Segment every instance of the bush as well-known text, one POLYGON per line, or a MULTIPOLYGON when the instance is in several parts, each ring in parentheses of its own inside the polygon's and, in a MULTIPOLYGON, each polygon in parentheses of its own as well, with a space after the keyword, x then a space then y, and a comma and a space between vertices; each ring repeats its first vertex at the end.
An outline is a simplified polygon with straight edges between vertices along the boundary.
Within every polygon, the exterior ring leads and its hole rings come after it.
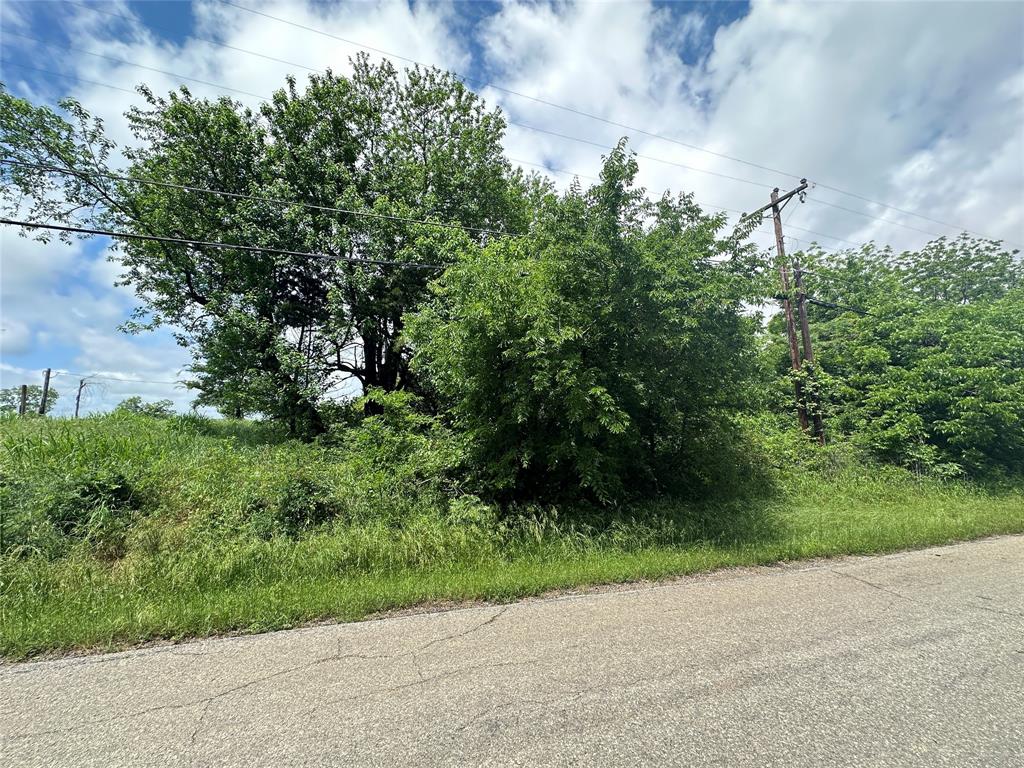
POLYGON ((173 402, 168 399, 164 399, 152 402, 145 402, 140 396, 133 396, 124 400, 117 406, 116 410, 139 415, 150 416, 156 418, 167 418, 174 415, 173 402))
MULTIPOLYGON (((842 434, 877 458, 920 472, 952 477, 965 473, 978 477, 1020 472, 1024 465, 1024 263, 1000 243, 963 236, 953 240, 940 238, 917 252, 898 254, 868 244, 861 251, 830 254, 815 250, 801 258, 810 268, 808 291, 826 301, 808 307, 827 422, 831 435, 842 434)), ((773 351, 779 371, 786 368, 780 321, 776 319, 777 344, 773 351)))
POLYGON ((753 322, 742 313, 742 301, 751 284, 740 259, 715 267, 715 257, 736 256, 734 242, 717 238, 725 219, 703 216, 686 197, 649 203, 633 184, 637 165, 621 143, 605 161, 601 183, 584 193, 574 187, 562 198, 549 197, 538 207, 536 229, 526 238, 496 240, 483 247, 465 242, 457 262, 434 283, 432 300, 407 322, 415 369, 436 393, 445 423, 465 441, 471 483, 482 495, 507 501, 571 501, 590 498, 607 504, 667 492, 697 492, 715 482, 703 473, 715 467, 698 456, 698 446, 715 442, 725 414, 741 402, 753 368, 753 322))
POLYGON ((323 481, 302 470, 298 470, 286 480, 274 502, 275 517, 291 535, 327 521, 337 516, 339 508, 332 495, 332 489, 323 481))

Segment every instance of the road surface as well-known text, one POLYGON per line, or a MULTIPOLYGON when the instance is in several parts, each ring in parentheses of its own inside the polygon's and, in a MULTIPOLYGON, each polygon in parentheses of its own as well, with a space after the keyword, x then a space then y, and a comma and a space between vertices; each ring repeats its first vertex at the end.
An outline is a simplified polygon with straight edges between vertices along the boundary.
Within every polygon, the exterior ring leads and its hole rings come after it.
POLYGON ((0 763, 9 766, 365 766, 478 765, 881 766, 1024 766, 1024 537, 1004 537, 912 553, 713 573, 660 585, 234 638, 225 638, 115 654, 0 667, 0 763))

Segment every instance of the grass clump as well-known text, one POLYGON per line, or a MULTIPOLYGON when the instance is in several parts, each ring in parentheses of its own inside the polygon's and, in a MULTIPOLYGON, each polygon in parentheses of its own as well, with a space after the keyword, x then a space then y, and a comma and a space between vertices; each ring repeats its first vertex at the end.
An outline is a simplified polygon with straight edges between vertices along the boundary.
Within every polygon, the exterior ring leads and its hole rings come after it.
POLYGON ((79 648, 114 648, 148 640, 280 628, 320 619, 355 620, 378 611, 437 601, 503 600, 581 585, 657 578, 707 569, 840 554, 891 551, 986 535, 1024 532, 1024 496, 1018 484, 984 488, 964 482, 920 477, 901 469, 867 464, 843 445, 811 452, 801 441, 775 436, 751 444, 763 471, 751 486, 689 500, 665 499, 618 506, 495 506, 465 491, 446 470, 458 457, 451 440, 428 423, 408 425, 385 414, 316 445, 289 440, 262 425, 181 417, 164 420, 124 413, 73 421, 4 419, 0 451, 0 502, 3 536, 0 582, 0 653, 15 658, 79 648))

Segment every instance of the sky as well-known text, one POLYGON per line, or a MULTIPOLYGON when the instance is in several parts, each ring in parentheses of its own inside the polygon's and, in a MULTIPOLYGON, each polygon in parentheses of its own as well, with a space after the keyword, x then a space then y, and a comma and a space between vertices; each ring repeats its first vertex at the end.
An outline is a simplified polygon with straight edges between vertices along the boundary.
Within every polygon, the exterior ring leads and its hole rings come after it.
MULTIPOLYGON (((966 230, 1020 247, 1024 242, 1024 4, 1018 2, 696 3, 624 2, 333 2, 226 0, 123 2, 4 2, 0 2, 0 79, 12 93, 41 104, 72 96, 105 121, 109 134, 122 146, 132 144, 122 113, 143 100, 132 90, 143 82, 159 93, 185 84, 198 96, 228 96, 255 107, 291 74, 302 80, 315 70, 350 71, 349 58, 365 47, 376 60, 389 53, 402 68, 411 60, 457 71, 511 121, 505 140, 506 155, 528 170, 544 169, 561 185, 591 182, 607 149, 627 135, 640 163, 640 182, 652 194, 690 192, 710 210, 750 211, 766 203, 772 188, 791 189, 803 176, 812 183, 806 202, 785 211, 788 249, 850 247, 871 240, 903 250, 966 230)), ((119 273, 103 239, 42 245, 5 226, 0 231, 0 387, 41 382, 42 368, 54 368, 59 414, 70 413, 80 377, 92 373, 83 393, 83 412, 108 410, 129 395, 171 399, 179 410, 188 410, 192 395, 174 382, 186 377, 190 356, 165 330, 131 337, 118 329, 138 302, 129 287, 115 286, 119 273)), ((767 223, 752 238, 766 250, 774 242, 767 223)))

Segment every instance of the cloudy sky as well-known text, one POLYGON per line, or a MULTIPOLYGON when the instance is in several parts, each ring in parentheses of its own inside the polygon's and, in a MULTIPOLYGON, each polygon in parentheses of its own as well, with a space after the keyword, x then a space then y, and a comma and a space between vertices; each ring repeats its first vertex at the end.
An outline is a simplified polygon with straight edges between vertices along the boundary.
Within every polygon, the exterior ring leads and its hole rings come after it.
MULTIPOLYGON (((584 2, 549 3, 265 2, 258 0, 175 2, 4 2, 0 3, 1 79, 13 93, 46 104, 70 94, 103 119, 121 144, 130 141, 121 114, 140 99, 131 89, 142 82, 161 92, 185 83, 196 95, 227 95, 254 106, 292 75, 300 77, 327 67, 343 73, 358 49, 455 70, 510 119, 506 155, 530 170, 544 168, 562 184, 595 175, 603 152, 625 134, 640 157, 641 181, 651 192, 691 191, 701 203, 737 212, 761 206, 774 186, 788 189, 804 176, 815 184, 806 203, 786 211, 786 227, 793 249, 814 241, 836 249, 873 239, 903 249, 964 229, 1024 245, 1024 5, 1018 2, 716 3, 584 2)), ((70 246, 35 244, 6 227, 0 231, 0 387, 40 381, 41 368, 55 368, 62 412, 71 409, 79 372, 94 374, 84 397, 87 410, 105 410, 129 394, 171 399, 184 410, 191 396, 172 383, 183 376, 189 357, 165 332, 132 337, 116 330, 135 304, 130 290, 113 286, 118 266, 106 261, 102 239, 70 246)), ((765 224, 753 239, 766 248, 772 243, 765 224)))

